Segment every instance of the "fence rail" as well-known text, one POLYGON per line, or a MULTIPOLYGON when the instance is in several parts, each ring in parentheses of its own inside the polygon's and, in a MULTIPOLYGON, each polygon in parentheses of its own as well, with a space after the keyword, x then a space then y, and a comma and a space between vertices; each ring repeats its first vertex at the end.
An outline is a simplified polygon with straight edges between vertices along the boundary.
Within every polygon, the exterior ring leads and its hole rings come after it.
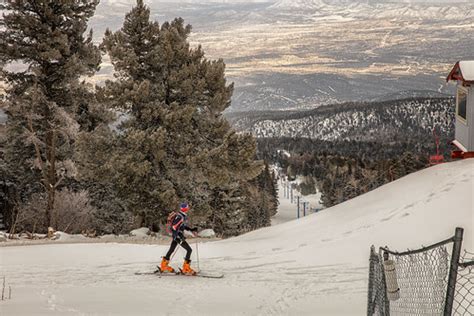
POLYGON ((410 255, 420 253, 439 247, 447 244, 451 242, 454 242, 454 236, 452 237, 447 239, 443 241, 433 244, 432 245, 415 250, 409 250, 404 252, 400 252, 392 251, 386 247, 380 247, 380 250, 393 255, 400 256, 410 255))
POLYGON ((461 258, 460 254, 462 245, 463 228, 456 228, 455 235, 447 239, 419 249, 402 252, 393 251, 386 247, 380 247, 377 254, 374 246, 371 247, 369 271, 368 298, 367 315, 474 315, 474 254, 466 252, 461 258), (452 248, 450 253, 447 249, 452 248))

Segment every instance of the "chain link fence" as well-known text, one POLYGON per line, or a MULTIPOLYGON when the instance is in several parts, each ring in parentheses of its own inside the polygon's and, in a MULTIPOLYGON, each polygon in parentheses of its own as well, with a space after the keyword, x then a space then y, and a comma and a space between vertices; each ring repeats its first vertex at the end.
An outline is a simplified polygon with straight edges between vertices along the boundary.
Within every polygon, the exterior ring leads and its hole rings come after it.
POLYGON ((470 315, 474 315, 474 253, 472 253, 465 251, 460 263, 458 271, 456 289, 456 293, 454 298, 453 309, 453 314, 465 316, 470 315))
POLYGON ((472 254, 466 252, 464 256, 460 258, 463 230, 458 228, 455 235, 451 238, 421 249, 398 253, 381 247, 377 253, 374 246, 371 247, 369 274, 368 303, 367 315, 474 315, 474 263, 472 254), (451 247, 451 254, 447 249, 451 247))

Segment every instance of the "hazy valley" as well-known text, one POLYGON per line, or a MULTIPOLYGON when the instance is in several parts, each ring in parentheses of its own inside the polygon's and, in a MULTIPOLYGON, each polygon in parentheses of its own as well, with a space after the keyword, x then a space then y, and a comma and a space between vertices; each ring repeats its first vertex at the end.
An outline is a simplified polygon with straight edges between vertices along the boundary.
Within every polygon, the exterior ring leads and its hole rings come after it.
MULTIPOLYGON (((193 26, 192 45, 202 45, 208 57, 213 59, 222 58, 227 63, 227 79, 236 84, 231 111, 301 109, 309 109, 324 104, 352 101, 364 101, 403 98, 413 96, 439 96, 452 94, 453 88, 446 85, 444 79, 453 64, 460 59, 474 58, 472 36, 474 13, 474 2, 470 1, 312 1, 261 1, 245 2, 225 1, 215 2, 149 2, 153 17, 160 22, 180 16, 193 26)), ((109 0, 101 3, 91 23, 97 40, 101 38, 106 28, 117 29, 133 1, 117 1, 109 0)), ((101 72, 97 77, 98 81, 110 76, 113 67, 105 60, 101 72)))

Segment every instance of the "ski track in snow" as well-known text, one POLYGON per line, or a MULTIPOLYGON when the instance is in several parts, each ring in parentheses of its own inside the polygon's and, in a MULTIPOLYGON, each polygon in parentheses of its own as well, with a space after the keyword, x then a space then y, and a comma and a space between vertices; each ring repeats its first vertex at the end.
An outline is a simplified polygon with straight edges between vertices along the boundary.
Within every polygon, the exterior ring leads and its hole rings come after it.
MULTIPOLYGON (((209 258, 204 264, 207 271, 218 270, 224 272, 225 278, 220 280, 185 277, 147 275, 141 276, 133 275, 137 271, 152 271, 156 262, 132 261, 128 262, 121 260, 115 264, 73 264, 76 258, 71 257, 70 267, 57 266, 54 261, 21 266, 7 266, 2 269, 3 274, 7 275, 7 281, 14 285, 14 289, 19 286, 34 286, 49 313, 56 315, 89 315, 87 311, 80 311, 80 307, 67 304, 71 299, 67 292, 71 285, 77 288, 97 290, 119 287, 126 289, 132 289, 138 286, 143 290, 157 293, 163 288, 172 293, 179 293, 181 288, 188 286, 192 287, 192 298, 186 298, 180 305, 179 314, 166 309, 169 315, 202 315, 202 313, 194 311, 194 306, 199 302, 206 301, 209 288, 216 285, 220 288, 236 287, 243 291, 250 288, 265 288, 270 291, 263 300, 259 299, 253 310, 260 315, 278 315, 287 314, 289 309, 299 301, 310 300, 316 297, 350 289, 363 293, 366 287, 367 266, 355 267, 339 265, 312 265, 299 267, 297 260, 280 260, 276 262, 268 262, 265 255, 257 256, 254 251, 242 256, 226 256, 209 258), (43 284, 45 288, 37 288, 38 284, 43 284)), ((292 250, 271 249, 264 251, 283 254, 294 253, 305 245, 300 245, 292 250)), ((82 257, 84 253, 81 248, 76 256, 82 257)), ((21 289, 17 290, 16 296, 21 296, 21 289)), ((166 247, 156 246, 163 251, 166 247)), ((176 259, 173 266, 180 264, 176 259)), ((156 248, 156 254, 161 252, 156 248)), ((114 248, 115 244, 108 247, 114 248)))

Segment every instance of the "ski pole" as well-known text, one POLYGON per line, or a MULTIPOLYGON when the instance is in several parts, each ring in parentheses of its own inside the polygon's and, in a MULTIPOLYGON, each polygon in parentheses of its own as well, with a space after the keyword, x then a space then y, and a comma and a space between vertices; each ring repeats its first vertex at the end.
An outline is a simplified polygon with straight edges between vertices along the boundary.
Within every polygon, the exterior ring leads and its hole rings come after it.
POLYGON ((197 259, 198 271, 200 271, 199 261, 199 257, 198 244, 199 243, 197 239, 196 241, 196 251, 197 259))

